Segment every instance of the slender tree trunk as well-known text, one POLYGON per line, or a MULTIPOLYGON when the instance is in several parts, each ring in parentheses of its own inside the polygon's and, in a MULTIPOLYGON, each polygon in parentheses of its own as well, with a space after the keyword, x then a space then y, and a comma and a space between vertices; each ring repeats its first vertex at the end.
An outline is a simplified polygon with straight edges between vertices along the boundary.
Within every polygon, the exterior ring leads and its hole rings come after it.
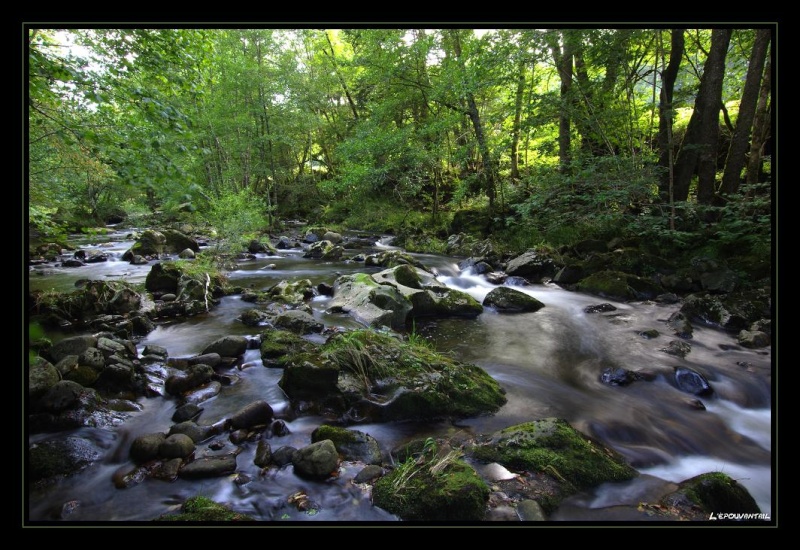
MULTIPOLYGON (((485 191, 489 200, 489 214, 490 220, 493 216, 495 199, 495 181, 493 160, 486 140, 482 123, 476 101, 473 92, 467 88, 465 93, 465 97, 467 105, 466 111, 473 126, 483 167, 485 186, 485 191)), ((453 40, 453 45, 455 57, 463 74, 466 75, 466 67, 462 55, 460 40, 458 29, 450 29, 450 35, 453 40)))
POLYGON ((746 162, 746 153, 749 148, 751 132, 757 106, 761 80, 771 37, 771 29, 758 29, 749 63, 737 119, 736 128, 731 141, 721 185, 721 194, 733 194, 738 190, 741 180, 741 174, 746 162))
POLYGON ((711 204, 714 194, 717 161, 717 152, 719 132, 719 116, 726 55, 731 36, 731 29, 714 29, 712 33, 711 46, 705 65, 694 107, 675 167, 674 197, 676 201, 687 201, 692 176, 696 173, 698 177, 697 199, 700 204, 711 204))
POLYGON ((518 73, 517 86, 515 96, 515 107, 512 131, 511 154, 511 178, 514 180, 519 180, 519 153, 518 148, 520 139, 521 127, 521 118, 523 103, 523 99, 526 77, 526 63, 524 58, 520 58, 518 65, 518 73))
POLYGON ((563 48, 558 42, 558 37, 552 34, 548 34, 549 44, 560 79, 559 135, 558 139, 559 149, 560 170, 563 174, 568 172, 571 159, 571 126, 570 115, 571 107, 570 103, 573 72, 573 61, 574 51, 572 47, 572 40, 568 39, 566 31, 562 31, 561 35, 563 42, 563 48))
POLYGON ((672 131, 674 117, 673 100, 674 85, 676 80, 684 50, 684 29, 672 29, 671 34, 671 48, 669 62, 666 68, 662 72, 662 83, 659 108, 659 127, 658 138, 659 160, 658 164, 663 170, 659 180, 659 193, 662 203, 671 203, 673 198, 671 193, 672 185, 673 152, 672 131))
POLYGON ((771 89, 771 60, 767 59, 764 75, 761 86, 753 127, 750 152, 748 160, 746 182, 751 185, 759 182, 761 173, 763 149, 765 144, 768 139, 770 130, 770 113, 769 100, 771 89))
POLYGON ((359 120, 359 114, 346 82, 341 73, 335 58, 335 52, 333 44, 327 31, 324 32, 330 48, 330 53, 325 52, 330 58, 336 75, 341 85, 355 120, 359 120))

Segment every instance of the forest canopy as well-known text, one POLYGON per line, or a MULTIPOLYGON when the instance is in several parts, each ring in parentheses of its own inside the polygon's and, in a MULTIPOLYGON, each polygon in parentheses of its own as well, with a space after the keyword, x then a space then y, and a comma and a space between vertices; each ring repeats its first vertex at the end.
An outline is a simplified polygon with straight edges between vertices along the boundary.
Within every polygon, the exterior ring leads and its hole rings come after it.
POLYGON ((464 229, 501 238, 510 247, 571 244, 584 238, 638 237, 664 248, 713 250, 714 254, 745 254, 763 259, 771 254, 772 156, 772 69, 774 25, 722 28, 264 28, 27 28, 27 171, 28 225, 33 236, 50 237, 122 220, 189 221, 225 225, 230 233, 246 234, 279 229, 282 220, 300 218, 314 222, 406 234, 408 243, 433 248, 450 234, 464 229))

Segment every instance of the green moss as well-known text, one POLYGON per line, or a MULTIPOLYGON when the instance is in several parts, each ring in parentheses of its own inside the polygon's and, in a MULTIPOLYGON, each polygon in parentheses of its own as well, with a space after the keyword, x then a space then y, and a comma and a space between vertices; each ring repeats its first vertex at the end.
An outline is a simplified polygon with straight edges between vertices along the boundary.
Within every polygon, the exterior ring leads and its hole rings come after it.
POLYGON ((261 336, 261 341, 260 352, 263 363, 268 366, 284 367, 292 354, 312 351, 317 346, 298 335, 288 331, 282 330, 271 329, 263 332, 261 336))
POLYGON ((602 271, 592 274, 579 282, 576 288, 580 291, 614 300, 623 301, 634 299, 636 295, 632 288, 628 284, 628 276, 624 273, 617 271, 602 271))
POLYGON ((754 499, 745 488, 729 476, 720 472, 712 472, 699 475, 680 483, 678 494, 682 493, 693 503, 701 508, 704 512, 745 513, 759 513, 760 509, 754 499))
POLYGON ((483 307, 480 303, 467 293, 453 289, 451 289, 436 303, 436 308, 439 313, 463 317, 476 317, 483 312, 483 307))
POLYGON ((322 441, 327 439, 331 440, 338 449, 343 444, 358 442, 358 438, 356 433, 347 429, 339 427, 327 425, 322 425, 314 430, 312 437, 312 442, 322 441))
POLYGON ((549 418, 512 426, 494 434, 489 442, 478 446, 474 450, 475 457, 488 462, 498 462, 511 469, 524 470, 547 473, 579 490, 593 487, 605 482, 631 479, 638 474, 618 453, 593 441, 561 419, 549 418))
POLYGON ((498 382, 477 366, 459 363, 424 346, 410 344, 384 334, 368 330, 359 330, 333 336, 323 348, 324 355, 333 363, 362 380, 366 396, 380 394, 390 399, 381 409, 384 420, 421 419, 451 416, 460 417, 471 416, 495 411, 507 401, 498 382))
POLYGON ((449 460, 446 464, 440 459, 421 460, 410 458, 402 465, 376 482, 373 491, 373 503, 405 520, 440 521, 481 521, 484 517, 489 495, 489 488, 472 467, 460 460, 449 460), (443 467, 437 470, 437 465, 443 467))
POLYGON ((252 517, 234 511, 206 497, 197 496, 189 498, 185 501, 179 514, 169 514, 158 517, 153 521, 168 521, 201 522, 205 523, 212 522, 223 522, 256 521, 252 517))

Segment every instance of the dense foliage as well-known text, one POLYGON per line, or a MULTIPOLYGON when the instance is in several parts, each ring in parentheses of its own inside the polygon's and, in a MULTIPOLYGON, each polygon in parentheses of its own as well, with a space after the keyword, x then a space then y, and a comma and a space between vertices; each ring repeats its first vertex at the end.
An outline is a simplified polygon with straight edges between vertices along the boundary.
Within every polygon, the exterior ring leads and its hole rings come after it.
POLYGON ((771 28, 692 29, 602 28, 405 29, 57 28, 29 27, 28 31, 28 210, 31 232, 42 237, 139 216, 158 216, 158 220, 209 222, 222 234, 240 237, 278 228, 281 220, 298 217, 321 223, 409 234, 432 249, 458 228, 491 235, 513 247, 571 244, 585 238, 639 237, 661 248, 768 257, 771 252, 771 28), (468 227, 452 224, 455 213, 472 212, 468 227))

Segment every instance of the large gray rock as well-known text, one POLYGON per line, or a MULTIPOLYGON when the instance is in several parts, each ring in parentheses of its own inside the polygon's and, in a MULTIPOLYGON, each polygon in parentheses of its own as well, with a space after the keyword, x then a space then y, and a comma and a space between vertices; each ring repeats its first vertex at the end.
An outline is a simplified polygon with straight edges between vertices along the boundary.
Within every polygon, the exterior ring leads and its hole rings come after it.
POLYGON ((237 357, 241 355, 246 351, 248 343, 247 337, 242 336, 225 336, 213 342, 204 348, 201 353, 203 354, 216 353, 223 357, 237 357))
POLYGON ((78 363, 92 368, 93 369, 99 371, 103 369, 105 365, 105 357, 99 349, 92 347, 85 350, 78 358, 78 363))
POLYGON ((165 251, 167 239, 164 233, 154 230, 148 229, 143 232, 128 253, 133 255, 150 256, 157 256, 165 251))
POLYGON ((532 281, 537 281, 547 277, 553 277, 558 269, 553 260, 542 253, 534 249, 530 249, 521 255, 514 258, 508 262, 505 270, 508 275, 524 277, 532 281))
POLYGON ((261 468, 268 467, 272 460, 272 455, 271 448, 270 444, 266 441, 262 439, 258 443, 254 459, 254 464, 261 468))
POLYGON ((73 381, 67 380, 61 380, 49 388, 40 401, 40 406, 46 410, 56 413, 72 408, 78 405, 80 396, 86 390, 83 386, 73 381))
POLYGON ((334 444, 331 440, 324 440, 312 444, 297 450, 293 458, 294 472, 301 476, 322 479, 327 478, 338 469, 339 459, 338 453, 334 444))
POLYGON ((158 458, 159 454, 159 449, 161 445, 166 439, 166 435, 162 433, 149 433, 137 437, 133 441, 129 452, 131 459, 138 463, 143 463, 158 458))
POLYGON ((29 446, 27 476, 27 481, 31 483, 45 479, 54 478, 62 478, 79 472, 101 457, 101 453, 89 440, 79 437, 70 436, 65 438, 46 440, 29 446))
POLYGON ((301 310, 288 310, 277 315, 273 323, 276 328, 283 328, 297 334, 304 334, 321 333, 324 328, 324 324, 318 321, 310 314, 301 310))
POLYGON ((183 402, 191 404, 199 404, 218 395, 222 388, 222 384, 218 380, 213 380, 199 387, 193 389, 187 392, 183 396, 183 402))
POLYGON ((39 356, 30 364, 28 375, 28 394, 31 399, 36 400, 42 396, 61 379, 59 372, 54 365, 39 356))
POLYGON ((685 392, 700 396, 705 396, 713 393, 713 389, 706 378, 700 373, 687 367, 675 367, 674 377, 677 387, 685 392))
POLYGON ((110 310, 111 313, 122 314, 131 313, 140 309, 142 301, 141 297, 138 293, 131 289, 126 287, 122 287, 116 291, 114 295, 109 302, 110 310))
POLYGON ((272 407, 265 400, 261 400, 250 403, 235 413, 229 418, 232 429, 251 428, 258 425, 268 425, 273 418, 274 414, 272 407))
POLYGON ((145 289, 151 292, 157 292, 177 294, 178 290, 178 282, 182 273, 178 267, 171 263, 159 262, 152 266, 145 280, 145 289))
POLYGON ((360 323, 368 327, 379 328, 383 326, 388 326, 399 329, 405 326, 406 317, 412 307, 410 302, 394 287, 387 285, 381 285, 374 281, 369 275, 363 274, 344 275, 336 279, 334 286, 334 295, 329 305, 329 311, 335 313, 347 313, 360 323))
POLYGON ((495 309, 499 312, 535 312, 545 306, 541 301, 523 292, 507 287, 498 287, 491 290, 486 296, 483 301, 484 307, 491 307, 495 309))
POLYGON ((382 463, 382 455, 379 444, 375 438, 364 432, 331 426, 323 425, 314 430, 311 435, 312 442, 318 442, 328 439, 333 442, 339 454, 346 460, 378 465, 382 463))
POLYGON ((173 425, 169 430, 168 435, 170 436, 180 434, 187 436, 195 443, 201 443, 216 433, 217 430, 213 427, 209 426, 202 426, 191 420, 186 420, 173 425))
POLYGON ((194 460, 179 470, 179 477, 192 479, 224 476, 236 472, 236 456, 232 455, 217 456, 205 457, 194 460))
POLYGON ((189 366, 186 371, 169 376, 165 382, 165 391, 171 395, 179 395, 195 388, 210 381, 215 374, 213 369, 207 365, 200 364, 189 366))
POLYGON ((121 357, 126 357, 132 359, 136 358, 136 348, 131 344, 113 339, 104 337, 99 337, 96 348, 101 351, 104 357, 107 359, 114 355, 121 357))
POLYGON ((177 458, 186 458, 194 452, 195 448, 194 440, 187 435, 178 433, 170 435, 164 439, 159 446, 158 451, 158 455, 162 458, 168 459, 177 458))
POLYGON ((187 249, 193 252, 200 252, 200 246, 196 240, 181 231, 178 231, 174 229, 165 229, 161 232, 164 237, 164 252, 180 252, 187 249))
POLYGON ((741 330, 737 337, 738 343, 744 347, 749 348, 762 348, 771 345, 771 339, 769 334, 759 331, 753 331, 741 330))
POLYGON ((97 346, 98 337, 87 335, 81 335, 64 339, 54 344, 49 350, 50 357, 54 363, 58 363, 62 359, 68 355, 74 355, 79 356, 88 348, 97 346))
POLYGON ((303 255, 304 258, 318 259, 328 261, 335 261, 340 259, 344 251, 342 247, 338 245, 334 245, 331 241, 326 240, 322 240, 312 243, 303 255))

